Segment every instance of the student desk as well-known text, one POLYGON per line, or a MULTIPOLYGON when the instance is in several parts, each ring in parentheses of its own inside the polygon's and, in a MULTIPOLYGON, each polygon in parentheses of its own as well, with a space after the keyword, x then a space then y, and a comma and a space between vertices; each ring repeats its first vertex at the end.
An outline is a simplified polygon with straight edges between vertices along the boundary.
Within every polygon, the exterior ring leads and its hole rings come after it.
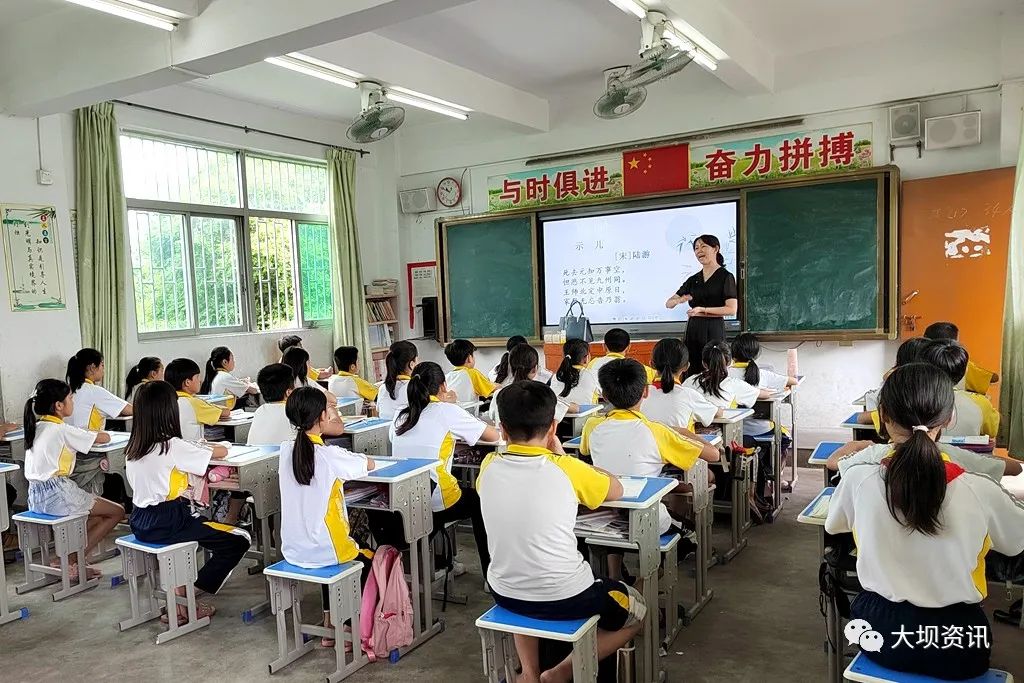
POLYGON ((791 465, 789 482, 791 487, 798 479, 797 467, 798 439, 797 428, 797 410, 794 398, 794 391, 802 380, 802 376, 795 386, 755 402, 755 409, 759 407, 767 407, 769 418, 774 423, 773 446, 773 483, 774 505, 773 514, 777 514, 783 506, 783 431, 781 418, 782 406, 786 404, 790 405, 791 427, 791 465))
POLYGON ((573 437, 577 437, 581 436, 586 421, 591 417, 598 414, 603 409, 601 405, 592 404, 590 405, 580 405, 577 413, 567 413, 564 419, 571 425, 573 437))
POLYGON ((374 458, 376 465, 382 469, 378 472, 374 471, 356 481, 360 483, 372 483, 386 487, 388 505, 384 508, 372 505, 365 501, 347 504, 349 508, 398 512, 402 521, 405 538, 410 547, 411 594, 413 605, 413 643, 399 650, 401 657, 443 630, 442 622, 434 620, 431 591, 432 581, 432 553, 429 546, 429 536, 433 529, 431 502, 430 471, 437 466, 437 459, 410 459, 374 458))
POLYGON ((754 414, 753 409, 724 409, 724 416, 715 418, 713 423, 717 426, 726 445, 727 457, 720 463, 724 470, 732 473, 731 500, 729 504, 716 504, 714 508, 729 510, 731 515, 731 545, 728 551, 721 556, 723 562, 728 562, 740 552, 747 544, 746 533, 752 525, 749 506, 749 498, 750 490, 756 480, 756 459, 752 456, 745 456, 734 453, 727 447, 734 442, 743 443, 743 421, 754 414))
MULTIPOLYGON (((697 435, 702 439, 709 444, 713 446, 720 446, 723 442, 721 434, 702 433, 697 435)), ((567 450, 580 450, 582 436, 576 436, 571 439, 562 443, 563 449, 567 450)))
MULTIPOLYGON (((828 655, 828 683, 841 683, 844 679, 843 674, 845 665, 844 660, 844 637, 842 619, 838 612, 834 598, 826 600, 826 641, 825 645, 828 655)), ((797 517, 798 522, 815 526, 819 528, 819 549, 823 556, 825 549, 825 518, 821 516, 812 516, 812 512, 821 500, 829 500, 835 491, 835 487, 826 487, 817 495, 797 517)), ((824 512, 827 514, 827 504, 824 512)))
MULTIPOLYGON (((11 463, 24 462, 25 458, 24 437, 24 428, 18 428, 0 437, 0 465, 11 463)), ((27 482, 18 467, 16 472, 12 469, 11 482, 17 492, 15 500, 22 498, 27 502, 27 482)))
POLYGON ((827 460, 844 444, 840 442, 823 441, 816 446, 810 455, 808 461, 808 465, 822 467, 824 472, 824 485, 828 486, 830 480, 834 473, 827 468, 827 460))
MULTIPOLYGON (((20 608, 12 613, 9 608, 4 561, 0 557, 0 625, 28 617, 28 608, 20 608)), ((5 481, 7 474, 18 470, 19 466, 12 463, 0 463, 0 532, 8 530, 10 524, 6 486, 5 481)))
POLYGON ((329 443, 336 443, 352 451, 376 457, 389 455, 390 448, 388 432, 392 422, 383 418, 372 418, 348 425, 342 435, 329 439, 329 443))
POLYGON ((486 400, 475 400, 473 401, 468 401, 458 402, 457 404, 472 415, 479 417, 481 408, 484 404, 486 400))
POLYGON ((865 440, 874 442, 878 442, 879 435, 872 424, 861 424, 857 422, 857 416, 861 413, 854 413, 841 423, 839 427, 843 429, 852 429, 853 440, 865 440))
POLYGON ((234 410, 228 418, 220 420, 213 426, 223 429, 224 433, 224 440, 228 441, 235 444, 242 444, 246 443, 255 413, 241 410, 234 410))
POLYGON ((356 410, 356 406, 362 399, 359 397, 344 397, 338 398, 337 409, 340 416, 354 416, 357 414, 356 410))
POLYGON ((107 432, 112 439, 106 444, 96 445, 90 450, 90 454, 102 454, 107 464, 105 471, 108 474, 117 474, 122 480, 127 494, 131 496, 133 492, 126 475, 126 467, 125 448, 130 436, 129 432, 107 432))

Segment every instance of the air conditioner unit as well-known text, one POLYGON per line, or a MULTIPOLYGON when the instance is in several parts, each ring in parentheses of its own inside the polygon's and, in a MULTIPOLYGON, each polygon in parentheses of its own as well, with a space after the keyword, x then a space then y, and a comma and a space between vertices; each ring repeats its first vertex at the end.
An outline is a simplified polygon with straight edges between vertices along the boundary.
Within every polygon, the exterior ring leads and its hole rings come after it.
POLYGON ((891 143, 918 139, 921 135, 920 122, 921 118, 919 101, 890 107, 889 112, 889 134, 891 143))
POLYGON ((435 211, 437 208, 437 201, 435 191, 431 188, 417 188, 417 189, 401 191, 399 193, 402 214, 417 214, 435 211))
POLYGON ((929 150, 953 148, 981 144, 981 111, 972 111, 951 115, 925 118, 925 148, 929 150))

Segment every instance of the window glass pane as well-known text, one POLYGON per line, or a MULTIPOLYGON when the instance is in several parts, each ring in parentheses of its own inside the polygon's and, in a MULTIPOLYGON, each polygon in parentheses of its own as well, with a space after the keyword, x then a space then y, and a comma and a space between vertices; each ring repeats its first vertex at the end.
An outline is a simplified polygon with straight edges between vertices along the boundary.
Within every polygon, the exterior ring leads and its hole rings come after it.
POLYGON ((251 217, 249 223, 255 317, 254 325, 257 330, 285 329, 298 327, 295 303, 294 278, 294 260, 290 220, 251 217))
POLYGON ((120 139, 125 196, 132 199, 143 199, 205 205, 241 207, 237 153, 133 135, 122 135, 120 139))
POLYGON ((328 225, 319 223, 297 223, 300 260, 300 275, 303 321, 333 319, 330 259, 330 246, 328 225))
POLYGON ((238 247, 235 219, 192 216, 191 221, 193 248, 193 269, 196 292, 196 305, 199 328, 237 327, 242 324, 239 280, 238 247))
POLYGON ((327 175, 326 166, 273 158, 245 155, 248 202, 249 207, 254 210, 265 210, 324 215, 328 214, 327 175))
POLYGON ((128 228, 131 256, 138 331, 144 333, 189 329, 193 327, 189 302, 184 225, 184 216, 176 214, 130 210, 128 214, 128 228))

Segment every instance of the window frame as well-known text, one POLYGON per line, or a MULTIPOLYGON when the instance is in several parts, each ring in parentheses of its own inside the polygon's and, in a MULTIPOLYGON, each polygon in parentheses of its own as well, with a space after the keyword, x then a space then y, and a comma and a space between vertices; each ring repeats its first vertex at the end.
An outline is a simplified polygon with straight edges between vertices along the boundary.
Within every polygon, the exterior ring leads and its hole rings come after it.
MULTIPOLYGON (((303 308, 300 265, 302 252, 297 228, 300 223, 327 224, 329 240, 330 215, 250 209, 246 169, 248 156, 326 167, 326 163, 306 158, 258 152, 251 150, 213 145, 198 141, 151 134, 147 132, 121 128, 118 134, 198 147, 234 154, 238 177, 241 206, 237 207, 184 203, 126 197, 126 210, 168 213, 183 216, 185 231, 185 252, 187 259, 185 276, 189 291, 188 301, 192 318, 192 328, 154 332, 140 332, 137 318, 135 327, 139 341, 148 341, 245 333, 263 334, 306 329, 333 319, 305 319, 303 308), (194 274, 195 263, 191 220, 193 216, 234 220, 238 253, 237 257, 240 279, 240 326, 199 328, 198 295, 194 274), (255 288, 249 224, 252 217, 283 220, 289 223, 292 249, 293 306, 298 327, 269 330, 255 330, 256 313, 255 288)), ((133 276, 131 282, 133 298, 136 294, 133 276)), ((332 295, 334 289, 332 270, 332 295)))

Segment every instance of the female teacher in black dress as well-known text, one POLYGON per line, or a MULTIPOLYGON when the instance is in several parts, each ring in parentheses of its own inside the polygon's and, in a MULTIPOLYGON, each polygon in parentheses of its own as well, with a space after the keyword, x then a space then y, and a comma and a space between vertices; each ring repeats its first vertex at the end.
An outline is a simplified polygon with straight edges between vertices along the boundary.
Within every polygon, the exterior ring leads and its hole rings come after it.
POLYGON ((691 275, 665 304, 670 310, 684 302, 689 302, 690 306, 685 336, 685 343, 689 353, 691 375, 702 371, 702 352, 708 341, 725 341, 724 316, 736 315, 738 304, 737 284, 734 275, 724 268, 724 258, 720 252, 720 240, 713 235, 701 235, 693 241, 694 253, 703 270, 691 275))

